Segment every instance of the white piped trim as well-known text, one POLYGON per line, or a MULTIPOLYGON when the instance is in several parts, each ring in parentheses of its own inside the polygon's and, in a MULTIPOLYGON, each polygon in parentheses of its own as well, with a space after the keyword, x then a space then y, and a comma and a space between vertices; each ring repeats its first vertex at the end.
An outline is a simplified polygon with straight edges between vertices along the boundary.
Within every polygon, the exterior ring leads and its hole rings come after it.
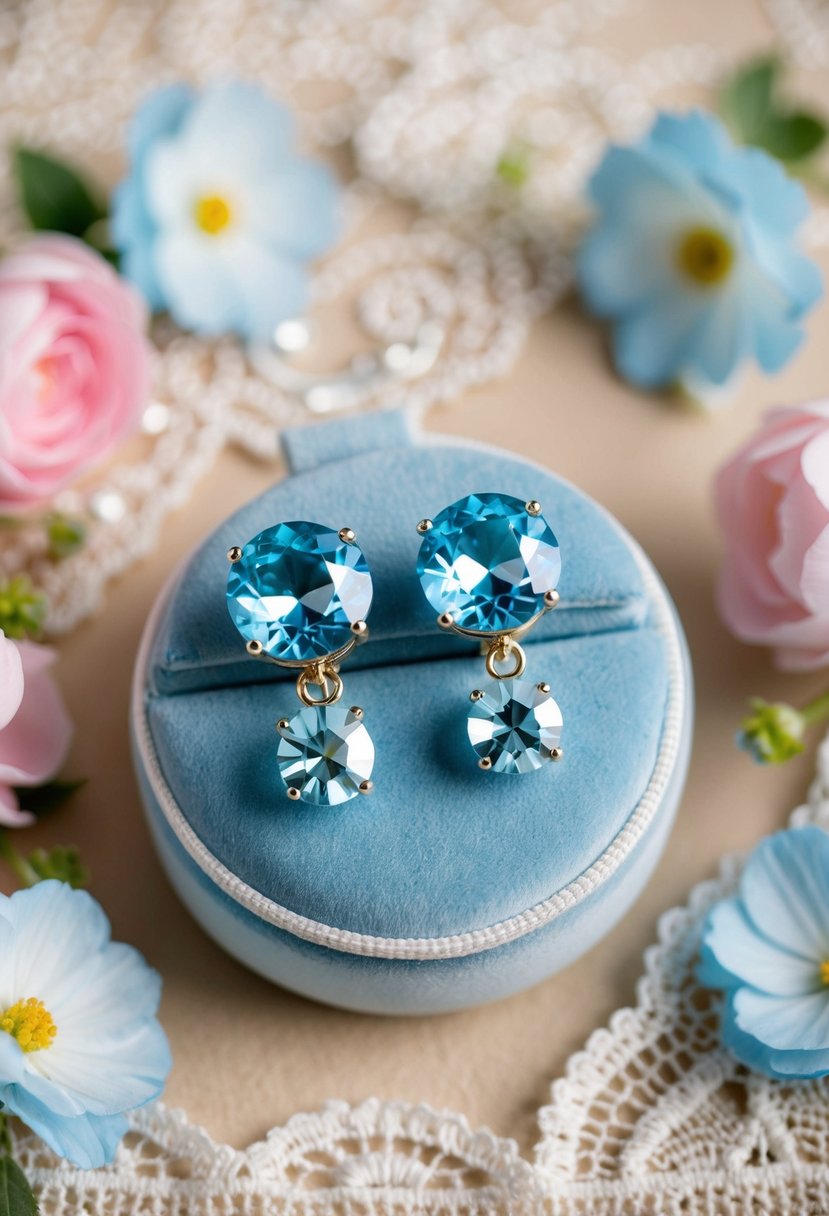
POLYGON ((389 938, 342 929, 299 914, 258 892, 232 872, 201 841, 178 806, 162 772, 148 724, 145 692, 149 659, 159 613, 166 597, 161 595, 148 620, 137 659, 132 694, 133 723, 139 755, 161 811, 180 844, 209 879, 244 908, 266 922, 297 937, 323 947, 350 954, 398 960, 427 961, 464 957, 501 947, 547 925, 592 894, 616 873, 655 819, 675 767, 682 742, 686 699, 685 672, 681 644, 669 600, 646 556, 625 533, 640 568, 648 597, 653 605, 656 629, 666 641, 669 684, 665 718, 655 765, 648 786, 623 827, 593 863, 567 885, 525 911, 494 924, 459 934, 422 938, 389 938))

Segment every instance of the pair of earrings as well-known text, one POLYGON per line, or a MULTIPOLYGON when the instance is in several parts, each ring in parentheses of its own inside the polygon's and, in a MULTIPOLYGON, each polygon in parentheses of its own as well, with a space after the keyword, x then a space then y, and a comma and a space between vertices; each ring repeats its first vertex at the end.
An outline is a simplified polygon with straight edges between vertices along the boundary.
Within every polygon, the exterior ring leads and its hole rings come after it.
MULTIPOLYGON (((264 530, 243 546, 229 549, 228 609, 250 655, 298 671, 296 690, 303 707, 292 717, 279 720, 278 766, 289 798, 333 806, 371 791, 375 748, 364 722, 364 709, 339 705, 344 689, 338 666, 369 635, 366 621, 374 594, 369 567, 351 528, 333 529, 311 522, 286 522, 264 530)), ((470 495, 416 526, 422 540, 417 566, 418 579, 442 629, 480 641, 490 682, 472 691, 466 729, 482 770, 522 774, 561 757, 562 716, 548 683, 525 680, 526 656, 519 639, 558 602, 557 584, 561 566, 558 542, 536 501, 490 493, 470 495)))

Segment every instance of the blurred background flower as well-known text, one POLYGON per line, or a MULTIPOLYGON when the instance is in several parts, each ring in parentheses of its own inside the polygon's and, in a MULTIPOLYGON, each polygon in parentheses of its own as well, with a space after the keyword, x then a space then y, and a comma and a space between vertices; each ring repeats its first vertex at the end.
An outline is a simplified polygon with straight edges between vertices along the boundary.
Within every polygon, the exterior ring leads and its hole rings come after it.
POLYGON ((807 670, 829 663, 829 402, 818 402, 810 405, 777 409, 719 472, 715 485, 717 511, 727 550, 721 573, 718 598, 721 613, 728 627, 743 641, 773 646, 776 663, 786 670, 807 670))
POLYGON ((43 235, 25 242, 0 263, 0 511, 14 513, 47 502, 78 475, 107 457, 120 440, 137 428, 149 389, 150 353, 144 333, 145 309, 139 295, 115 273, 105 259, 72 237, 43 235))
POLYGON ((0 633, 0 825, 22 827, 33 822, 33 816, 20 806, 17 788, 41 786, 55 776, 66 758, 72 734, 71 724, 61 696, 49 672, 56 656, 51 649, 29 641, 15 642, 0 633))
POLYGON ((171 1065, 166 1037, 156 1017, 162 982, 133 947, 110 941, 110 925, 102 909, 88 894, 56 881, 45 881, 0 899, 0 1099, 3 1109, 19 1117, 56 1152, 85 1169, 109 1163, 128 1126, 125 1113, 160 1096, 171 1065))
POLYGON ((578 258, 578 279, 588 309, 613 323, 613 353, 618 372, 633 383, 648 390, 678 384, 702 400, 729 383, 742 362, 753 356, 765 372, 781 368, 803 340, 802 319, 823 292, 819 269, 799 251, 794 238, 809 209, 805 193, 772 157, 759 149, 735 148, 720 121, 697 110, 682 116, 660 113, 648 134, 634 147, 611 146, 587 187, 596 209, 595 223, 585 239, 578 258))
POLYGON ((303 313, 308 297, 307 263, 327 250, 337 236, 337 187, 324 166, 296 156, 291 113, 253 85, 231 80, 198 94, 180 84, 152 94, 134 116, 130 138, 131 172, 115 193, 112 232, 123 257, 122 268, 155 309, 167 308, 179 324, 205 335, 232 331, 248 338, 270 340, 279 321, 303 313))
POLYGON ((782 831, 762 841, 749 857, 742 874, 737 895, 718 904, 709 915, 704 930, 699 979, 708 987, 725 989, 728 996, 721 1029, 724 1045, 747 1067, 784 1080, 829 1074, 829 835, 817 826, 782 831))

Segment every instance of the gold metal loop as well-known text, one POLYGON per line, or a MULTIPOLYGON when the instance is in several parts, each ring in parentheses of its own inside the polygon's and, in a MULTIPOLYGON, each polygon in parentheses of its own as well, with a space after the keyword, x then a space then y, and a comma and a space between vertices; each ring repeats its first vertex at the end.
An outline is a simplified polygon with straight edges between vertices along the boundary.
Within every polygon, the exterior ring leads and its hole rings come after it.
POLYGON ((500 680, 520 677, 524 672, 526 665, 526 656, 522 646, 509 635, 503 635, 496 638, 489 646, 486 655, 486 670, 492 678, 500 680), (507 662, 509 658, 513 660, 511 668, 505 671, 498 671, 498 665, 507 662))
POLYGON ((304 667, 297 680, 297 694, 302 703, 307 706, 327 706, 336 703, 342 695, 343 689, 343 682, 336 668, 327 663, 319 662, 304 667), (322 696, 313 696, 309 690, 313 687, 319 688, 322 696))

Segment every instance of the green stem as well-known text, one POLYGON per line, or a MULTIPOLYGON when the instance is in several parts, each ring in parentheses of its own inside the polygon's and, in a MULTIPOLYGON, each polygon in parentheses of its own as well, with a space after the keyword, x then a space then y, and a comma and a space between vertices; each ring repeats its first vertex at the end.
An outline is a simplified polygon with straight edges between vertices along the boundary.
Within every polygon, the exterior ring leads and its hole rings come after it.
POLYGON ((27 860, 20 855, 11 843, 8 833, 0 830, 0 855, 11 868, 25 887, 32 887, 39 881, 38 876, 27 860))
POLYGON ((0 1111, 0 1154, 10 1157, 13 1155, 13 1144, 7 1115, 4 1111, 0 1111))
POLYGON ((817 698, 803 709, 801 712, 806 724, 810 726, 824 719, 829 718, 829 692, 827 692, 817 698))

